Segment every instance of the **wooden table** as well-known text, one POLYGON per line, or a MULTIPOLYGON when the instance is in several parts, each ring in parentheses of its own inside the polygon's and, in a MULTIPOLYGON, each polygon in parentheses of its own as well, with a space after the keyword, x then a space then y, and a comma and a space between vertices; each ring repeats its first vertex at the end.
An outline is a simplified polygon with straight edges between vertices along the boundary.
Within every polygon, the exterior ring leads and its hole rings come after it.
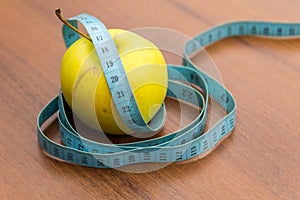
POLYGON ((300 2, 296 0, 284 1, 275 0, 255 1, 242 0, 238 1, 229 0, 219 1, 190 0, 150 1, 137 0, 131 1, 84 1, 80 0, 64 1, 43 1, 1 0, 0 63, 0 107, 0 199, 289 199, 293 200, 300 199, 299 143, 300 121, 300 81, 300 39, 278 40, 244 37, 227 39, 206 49, 220 70, 224 83, 234 95, 237 101, 237 126, 232 136, 228 138, 211 154, 205 158, 190 163, 171 165, 157 171, 137 174, 111 169, 94 169, 63 163, 46 157, 41 151, 37 143, 36 126, 36 117, 44 105, 57 94, 60 87, 59 74, 60 63, 65 50, 61 34, 61 24, 54 15, 54 9, 58 7, 62 8, 66 17, 73 16, 85 12, 100 18, 109 27, 116 27, 127 29, 142 27, 162 27, 175 30, 189 36, 193 36, 215 25, 234 20, 259 20, 293 22, 299 21, 299 12, 300 2))

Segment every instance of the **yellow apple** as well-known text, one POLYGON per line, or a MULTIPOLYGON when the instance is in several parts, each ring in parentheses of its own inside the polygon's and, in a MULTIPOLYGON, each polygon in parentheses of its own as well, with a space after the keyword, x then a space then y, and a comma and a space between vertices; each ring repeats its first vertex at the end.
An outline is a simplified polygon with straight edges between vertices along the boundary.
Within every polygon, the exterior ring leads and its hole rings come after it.
MULTIPOLYGON (((90 40, 82 37, 71 45, 67 50, 62 60, 60 74, 62 90, 63 95, 67 103, 72 109, 76 116, 88 126, 94 129, 101 130, 107 133, 118 134, 130 133, 130 131, 122 121, 116 110, 105 78, 97 55, 94 46, 90 40)), ((157 112, 162 104, 166 95, 168 79, 166 63, 160 50, 152 43, 146 39, 132 32, 119 29, 108 29, 109 32, 115 43, 117 48, 137 104, 143 118, 147 124, 157 112)))

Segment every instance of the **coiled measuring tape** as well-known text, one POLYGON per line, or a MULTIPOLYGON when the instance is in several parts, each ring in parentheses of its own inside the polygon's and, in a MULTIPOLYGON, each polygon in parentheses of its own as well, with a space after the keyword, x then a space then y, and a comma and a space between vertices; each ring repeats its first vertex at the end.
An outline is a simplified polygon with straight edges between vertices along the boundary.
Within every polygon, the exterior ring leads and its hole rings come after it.
MULTIPOLYGON (((216 147, 234 129, 236 121, 236 103, 231 93, 220 83, 196 67, 191 61, 189 56, 204 47, 215 42, 232 36, 247 35, 273 37, 290 37, 300 35, 300 23, 277 23, 244 21, 222 24, 200 34, 185 44, 183 66, 168 65, 168 85, 167 96, 176 98, 202 108, 201 112, 197 116, 191 123, 182 129, 164 136, 152 139, 129 143, 117 144, 107 144, 95 142, 85 138, 77 133, 68 120, 65 109, 63 96, 61 92, 44 107, 38 116, 37 125, 38 141, 42 149, 52 156, 64 161, 84 166, 99 168, 115 168, 138 163, 171 163, 190 159, 197 156, 205 155, 216 147), (227 114, 212 127, 203 133, 206 122, 209 96, 224 108, 227 114), (42 124, 57 112, 61 140, 65 145, 58 144, 47 137, 41 129, 42 124), (202 88, 202 93, 190 86, 192 84, 202 88), (186 92, 191 95, 187 98, 186 92), (186 80, 188 83, 181 82, 186 80)), ((164 104, 149 126, 143 121, 128 81, 116 47, 105 26, 96 18, 87 14, 81 14, 67 20, 76 28, 78 20, 84 25, 92 40, 100 61, 115 105, 124 123, 134 132, 151 132, 160 130, 165 113, 164 104), (118 80, 123 80, 117 85, 125 88, 127 97, 119 101, 114 94, 115 83, 109 81, 111 76, 118 76, 118 80), (122 112, 124 106, 129 108, 127 112, 122 112), (106 62, 113 63, 112 67, 106 66, 106 62)), ((68 27, 63 25, 63 34, 66 46, 70 46, 79 38, 78 34, 68 27)))

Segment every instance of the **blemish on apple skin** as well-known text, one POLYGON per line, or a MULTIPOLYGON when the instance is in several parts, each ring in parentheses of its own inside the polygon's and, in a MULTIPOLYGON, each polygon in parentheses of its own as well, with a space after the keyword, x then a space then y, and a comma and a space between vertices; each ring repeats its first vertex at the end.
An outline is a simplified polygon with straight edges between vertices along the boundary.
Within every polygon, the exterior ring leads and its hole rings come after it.
POLYGON ((83 78, 86 74, 92 71, 93 73, 97 75, 98 71, 99 71, 99 67, 95 66, 92 67, 85 71, 78 77, 77 78, 75 82, 74 88, 73 91, 74 91, 76 90, 79 83, 83 78))
POLYGON ((109 112, 106 110, 108 109, 106 109, 101 110, 105 113, 109 112))

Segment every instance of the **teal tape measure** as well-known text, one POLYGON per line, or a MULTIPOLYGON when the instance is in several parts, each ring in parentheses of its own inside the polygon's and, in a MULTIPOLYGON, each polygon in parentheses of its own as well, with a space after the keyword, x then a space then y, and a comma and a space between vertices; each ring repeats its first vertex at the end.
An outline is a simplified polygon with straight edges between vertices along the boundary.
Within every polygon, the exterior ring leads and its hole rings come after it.
MULTIPOLYGON (((168 84, 167 97, 177 98, 202 109, 192 122, 182 129, 164 136, 137 142, 114 144, 99 143, 80 136, 68 120, 62 92, 45 106, 40 113, 37 120, 38 141, 42 149, 51 156, 67 162, 89 167, 102 168, 115 168, 138 163, 169 163, 187 160, 197 156, 205 155, 213 150, 223 139, 229 135, 236 125, 236 103, 232 95, 223 85, 207 74, 196 67, 190 59, 190 55, 210 44, 228 37, 243 35, 274 37, 290 37, 300 35, 300 24, 294 23, 277 23, 244 21, 224 24, 213 28, 197 36, 185 44, 183 66, 168 65, 168 84), (208 130, 204 132, 209 104, 209 97, 213 99, 226 110, 226 115, 208 130), (47 137, 41 128, 42 124, 57 112, 61 139, 64 145, 58 144, 47 137), (191 84, 201 88, 201 92, 191 84)), ((145 123, 135 100, 116 47, 106 28, 100 20, 87 14, 81 14, 67 20, 77 28, 77 22, 82 23, 91 38, 102 66, 105 77, 109 87, 114 104, 124 123, 133 133, 150 133, 157 132, 162 128, 166 113, 164 103, 149 124, 145 123), (121 101, 114 93, 116 87, 123 88, 124 97, 121 101), (110 77, 116 77, 121 82, 111 81, 110 77), (122 112, 124 107, 128 108, 128 112, 122 112)), ((64 40, 67 47, 71 46, 81 36, 64 24, 63 29, 64 40)))

